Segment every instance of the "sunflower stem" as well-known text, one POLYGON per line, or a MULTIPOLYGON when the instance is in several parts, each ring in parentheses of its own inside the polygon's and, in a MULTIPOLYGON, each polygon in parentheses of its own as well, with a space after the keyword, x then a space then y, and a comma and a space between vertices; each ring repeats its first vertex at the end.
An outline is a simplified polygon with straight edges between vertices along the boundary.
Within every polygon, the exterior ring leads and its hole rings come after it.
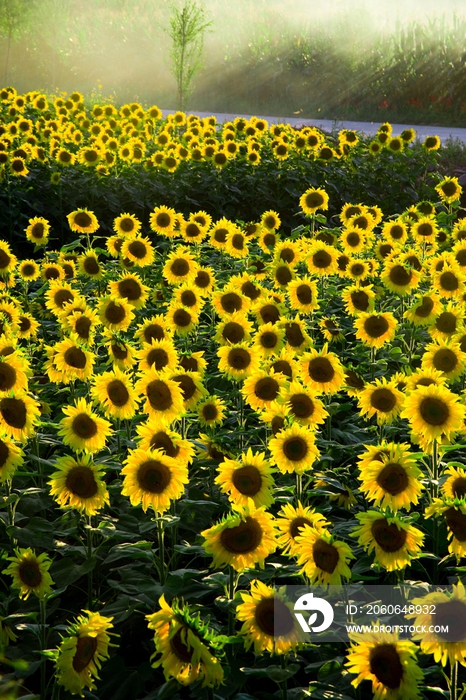
MULTIPOLYGON (((89 516, 88 522, 87 533, 87 558, 88 562, 92 562, 93 553, 92 530, 92 516, 89 516)), ((92 568, 88 573, 88 610, 92 610, 93 592, 93 573, 92 568)))
MULTIPOLYGON (((39 599, 39 613, 40 635, 40 643, 41 651, 44 651, 46 646, 46 597, 44 597, 39 599)), ((42 659, 40 675, 40 699, 45 700, 46 696, 46 659, 44 656, 42 659)))
POLYGON ((120 423, 121 423, 119 418, 117 418, 116 421, 117 444, 117 450, 118 456, 121 456, 121 444, 120 427, 120 423))
MULTIPOLYGON (((282 696, 283 700, 287 700, 288 698, 287 685, 287 681, 286 679, 280 684, 281 686, 282 692, 282 696)), ((282 669, 286 670, 287 664, 287 659, 285 654, 281 658, 281 663, 282 669)))
POLYGON ((376 347, 371 347, 370 352, 371 376, 371 381, 374 381, 375 375, 376 352, 376 347))
POLYGON ((234 615, 234 611, 232 607, 232 602, 234 598, 235 592, 235 571, 230 564, 229 569, 228 599, 229 597, 230 605, 228 611, 228 632, 231 637, 234 633, 234 621, 235 617, 234 615))
POLYGON ((164 523, 161 518, 157 518, 157 529, 159 549, 159 574, 160 582, 162 586, 165 584, 165 563, 164 540, 164 523))
POLYGON ((300 473, 296 473, 296 496, 298 504, 302 501, 302 474, 300 473))
POLYGON ((458 663, 456 660, 455 663, 450 662, 450 679, 449 683, 450 695, 450 700, 457 700, 458 696, 457 682, 458 680, 458 663))

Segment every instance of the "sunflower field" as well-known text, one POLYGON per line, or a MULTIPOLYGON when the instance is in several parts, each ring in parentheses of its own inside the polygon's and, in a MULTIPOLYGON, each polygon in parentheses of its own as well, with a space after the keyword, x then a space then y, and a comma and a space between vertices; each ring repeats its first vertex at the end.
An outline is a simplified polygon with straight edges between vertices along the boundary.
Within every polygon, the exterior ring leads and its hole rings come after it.
MULTIPOLYGON (((263 118, 238 119, 222 125, 178 112, 165 118, 157 107, 97 105, 88 110, 80 93, 54 100, 39 92, 20 95, 11 87, 1 90, 0 146, 2 219, 0 247, 0 476, 3 504, 1 515, 0 696, 6 698, 128 700, 239 700, 300 699, 461 700, 466 686, 466 593, 463 583, 466 548, 466 224, 458 179, 436 172, 437 136, 417 144, 412 128, 395 137, 387 122, 371 142, 346 129, 333 137, 311 127, 269 126, 263 118), (306 642, 283 591, 284 585, 336 585, 350 582, 376 585, 409 583, 452 584, 452 593, 435 592, 423 599, 437 605, 436 621, 453 625, 449 637, 352 634, 349 644, 306 642)), ((422 611, 415 623, 427 626, 433 621, 422 611)))

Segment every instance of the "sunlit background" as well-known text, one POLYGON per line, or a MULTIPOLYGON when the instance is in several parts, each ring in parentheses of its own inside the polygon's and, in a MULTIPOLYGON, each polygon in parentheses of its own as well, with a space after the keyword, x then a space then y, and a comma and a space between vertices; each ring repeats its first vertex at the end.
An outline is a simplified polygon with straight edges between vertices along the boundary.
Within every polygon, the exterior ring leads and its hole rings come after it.
MULTIPOLYGON (((337 118, 391 118, 405 115, 419 121, 466 120, 466 4, 450 0, 379 0, 375 2, 352 0, 224 0, 210 0, 203 5, 213 25, 205 37, 202 69, 197 73, 189 108, 201 110, 337 118)), ((135 100, 169 109, 177 108, 176 84, 170 70, 170 40, 167 32, 173 5, 166 0, 2 0, 0 18, 0 81, 22 91, 37 89, 49 92, 78 90, 89 96, 118 104, 135 100), (7 8, 12 10, 15 21, 8 21, 7 8)))

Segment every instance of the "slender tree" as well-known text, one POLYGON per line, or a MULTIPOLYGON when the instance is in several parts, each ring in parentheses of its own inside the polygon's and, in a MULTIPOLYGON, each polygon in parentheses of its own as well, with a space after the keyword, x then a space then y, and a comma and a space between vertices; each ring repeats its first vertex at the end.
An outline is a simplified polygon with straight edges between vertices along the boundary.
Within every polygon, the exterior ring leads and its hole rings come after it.
POLYGON ((178 106, 180 110, 185 110, 188 99, 192 92, 194 77, 201 67, 205 33, 212 25, 212 21, 208 20, 205 9, 194 0, 187 0, 181 10, 173 6, 168 33, 172 41, 172 46, 170 53, 172 72, 177 82, 178 106))

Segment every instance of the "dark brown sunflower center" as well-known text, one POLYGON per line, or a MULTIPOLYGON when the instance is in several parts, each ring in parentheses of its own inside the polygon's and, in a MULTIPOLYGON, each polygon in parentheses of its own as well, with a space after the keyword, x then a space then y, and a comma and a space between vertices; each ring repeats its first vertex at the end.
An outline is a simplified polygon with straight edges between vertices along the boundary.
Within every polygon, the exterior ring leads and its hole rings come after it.
POLYGON ((192 357, 183 356, 179 363, 182 368, 186 371, 194 371, 194 372, 198 371, 199 366, 196 358, 191 356, 192 357))
POLYGON ((466 494, 466 477, 457 477, 453 482, 451 487, 453 493, 456 498, 463 499, 466 494))
POLYGON ((161 450, 170 457, 176 457, 180 451, 180 447, 174 444, 172 440, 167 433, 163 431, 159 431, 151 437, 150 445, 151 449, 159 449, 161 450))
POLYGON ((271 304, 265 304, 259 311, 259 315, 264 323, 275 323, 279 320, 280 316, 279 309, 275 305, 271 304))
POLYGON ((291 412, 298 418, 308 418, 312 416, 315 409, 314 404, 311 398, 307 394, 302 393, 293 395, 289 401, 289 404, 291 408, 291 412))
POLYGON ((384 388, 379 388, 372 392, 370 399, 371 405, 374 409, 383 413, 388 413, 394 409, 396 405, 397 401, 396 395, 388 389, 384 388))
POLYGON ((261 292, 252 282, 248 281, 241 286, 241 292, 247 297, 252 300, 257 299, 260 295, 261 292))
POLYGON ((275 400, 279 392, 280 388, 279 383, 274 379, 270 377, 265 377, 258 380, 255 385, 254 390, 255 395, 261 400, 269 402, 275 400))
POLYGON ((291 378, 292 376, 292 368, 289 362, 285 360, 279 360, 272 364, 271 368, 274 372, 281 373, 291 378))
POLYGON ((309 448, 307 443, 305 439, 299 436, 293 436, 286 439, 283 444, 283 452, 288 460, 297 462, 305 458, 308 452, 309 448))
POLYGON ((79 227, 83 229, 90 227, 92 223, 92 219, 90 215, 85 212, 78 212, 74 217, 74 224, 79 227))
POLYGON ((401 265, 394 265, 390 270, 389 274, 389 278, 391 282, 395 285, 400 286, 408 286, 412 279, 412 273, 409 269, 408 271, 401 265))
POLYGON ((8 459, 10 452, 9 448, 5 442, 0 439, 0 470, 4 467, 8 459))
POLYGON ((228 552, 234 554, 246 554, 254 551, 261 544, 263 531, 261 525, 253 517, 249 516, 238 525, 233 527, 224 529, 221 534, 220 539, 223 548, 228 552))
POLYGON ((67 473, 65 484, 67 489, 72 493, 83 499, 94 497, 98 491, 98 486, 93 472, 88 466, 75 466, 67 473))
POLYGON ((190 313, 184 309, 180 308, 175 311, 173 315, 173 320, 174 324, 180 328, 185 328, 189 326, 192 321, 192 317, 190 313))
POLYGON ((183 305, 187 307, 191 307, 196 305, 197 301, 197 297, 196 297, 195 293, 190 290, 184 290, 181 294, 180 300, 183 305))
POLYGON ((365 271, 365 266, 361 263, 356 263, 351 266, 350 270, 353 275, 358 277, 359 276, 363 275, 365 271))
POLYGON ((164 464, 157 460, 148 460, 140 465, 138 469, 137 476, 138 485, 142 490, 157 494, 163 493, 170 483, 172 476, 170 469, 164 464))
POLYGON ((458 358, 455 352, 448 348, 442 348, 435 353, 433 358, 433 362, 434 368, 440 371, 447 373, 452 372, 456 367, 458 363, 458 358))
POLYGON ((364 320, 364 329, 367 335, 372 338, 379 338, 385 334, 389 329, 389 324, 387 320, 384 316, 371 316, 364 320))
POLYGON ((456 332, 457 324, 457 319, 454 313, 448 312, 442 312, 436 320, 435 325, 436 329, 442 333, 451 334, 456 332))
POLYGON ((75 329, 80 338, 87 339, 89 338, 89 333, 92 323, 90 319, 83 315, 76 320, 75 329))
POLYGON ((324 203, 324 198, 321 193, 317 192, 311 192, 306 195, 305 200, 305 206, 309 209, 315 209, 321 207, 324 203))
POLYGON ((148 250, 146 246, 142 241, 134 240, 128 245, 128 250, 133 256, 139 260, 144 258, 147 254, 148 250))
POLYGON ((155 348, 150 350, 148 354, 146 359, 149 366, 155 365, 156 370, 159 371, 169 363, 169 358, 167 352, 162 348, 155 348))
POLYGON ((376 676, 377 680, 388 688, 393 689, 399 688, 404 673, 402 664, 398 653, 395 647, 391 644, 379 644, 370 651, 370 672, 376 676))
POLYGON ((113 353, 115 358, 118 360, 125 360, 128 354, 128 351, 126 347, 121 347, 120 345, 116 344, 112 344, 111 347, 113 353))
POLYGON ((211 277, 210 276, 207 272, 200 270, 198 272, 194 281, 194 284, 198 287, 202 289, 204 289, 208 287, 211 281, 211 277))
POLYGON ((100 266, 96 258, 92 256, 89 256, 84 259, 83 265, 85 272, 91 275, 97 275, 100 271, 100 266))
POLYGON ((192 378, 188 375, 184 374, 185 375, 178 375, 173 377, 173 381, 177 382, 180 387, 183 397, 184 401, 188 401, 193 397, 196 392, 196 385, 192 378))
POLYGON ((188 630, 185 626, 179 628, 175 634, 170 640, 170 648, 173 653, 182 663, 186 664, 190 663, 194 652, 194 648, 188 648, 187 644, 182 640, 187 638, 188 630))
POLYGON ((262 599, 256 606, 254 614, 255 623, 261 632, 271 637, 283 637, 288 635, 294 630, 294 621, 292 613, 283 601, 276 597, 262 599))
POLYGON ((118 284, 118 291, 121 297, 125 298, 129 301, 135 301, 139 299, 142 295, 142 290, 141 286, 138 281, 132 278, 121 280, 118 284))
POLYGON ((440 186, 445 196, 450 197, 455 195, 458 191, 458 189, 456 183, 452 181, 447 181, 449 182, 444 183, 440 186))
POLYGON ((415 315, 424 318, 428 317, 432 310, 434 306, 434 302, 431 297, 426 296, 422 298, 422 302, 415 310, 415 315))
POLYGON ((128 402, 130 397, 129 393, 124 383, 120 379, 115 379, 110 382, 107 387, 107 393, 108 397, 113 405, 117 407, 125 406, 128 402))
POLYGON ((232 481, 235 487, 241 494, 249 496, 254 496, 260 491, 262 484, 262 477, 257 467, 250 465, 246 465, 233 471, 232 481))
POLYGON ((459 510, 452 507, 444 512, 445 519, 449 528, 453 534, 456 539, 460 542, 466 541, 466 515, 459 510))
POLYGON ((156 323, 152 323, 145 328, 143 333, 145 341, 150 344, 152 340, 157 340, 157 341, 161 340, 165 337, 165 333, 163 327, 156 323))
POLYGON ((66 303, 73 302, 74 296, 69 290, 65 289, 60 289, 55 293, 53 298, 55 303, 59 308, 63 308, 66 303))
POLYGON ((245 331, 242 325, 236 322, 229 322, 225 324, 222 332, 222 336, 224 339, 233 343, 238 343, 242 341, 245 335, 245 331))
POLYGON ((233 368, 237 370, 242 370, 246 369, 249 365, 251 361, 251 357, 248 351, 244 349, 240 348, 235 348, 230 351, 228 357, 228 364, 233 368))
POLYGON ((181 277, 185 276, 189 273, 190 269, 189 263, 186 259, 182 258, 178 258, 173 261, 170 268, 171 274, 177 277, 181 277))
POLYGON ((234 311, 239 311, 242 307, 242 298, 237 294, 233 292, 222 294, 220 301, 221 307, 228 313, 234 313, 234 311))
POLYGON ((364 382, 355 372, 351 370, 347 370, 345 374, 345 379, 346 385, 352 388, 359 389, 364 389, 364 382))
POLYGON ((275 436, 284 428, 285 422, 283 417, 279 416, 274 416, 271 422, 271 427, 273 435, 275 436))
POLYGON ((291 347, 300 347, 304 343, 305 339, 304 335, 299 324, 295 322, 287 322, 284 327, 285 332, 285 336, 287 341, 291 347))
POLYGON ((31 560, 25 560, 19 565, 19 569, 18 573, 21 580, 25 585, 31 588, 35 588, 41 585, 42 579, 42 574, 40 571, 40 567, 38 562, 31 560))
POLYGON ((325 269, 331 265, 332 261, 332 257, 326 250, 320 250, 313 254, 312 259, 313 264, 316 268, 321 269, 325 269))
POLYGON ((356 247, 360 244, 361 240, 361 237, 357 232, 353 231, 347 235, 346 238, 346 243, 351 247, 356 247))
POLYGON ((337 566, 339 561, 339 554, 337 549, 332 545, 320 539, 318 539, 313 546, 313 558, 316 566, 326 573, 332 574, 337 566))
POLYGON ((74 346, 67 349, 64 354, 64 359, 66 364, 70 367, 77 369, 83 369, 86 367, 87 361, 85 353, 79 348, 74 346))
POLYGON ((396 224, 392 226, 390 230, 390 234, 393 239, 398 240, 402 238, 404 232, 403 227, 397 224, 396 224))
POLYGON ((43 238, 45 232, 45 228, 43 223, 42 222, 38 222, 33 225, 33 226, 31 230, 32 235, 34 238, 41 239, 43 238))
POLYGON ((436 632, 436 635, 445 641, 453 643, 466 641, 466 604, 461 600, 452 599, 445 602, 437 603, 435 610, 435 624, 442 628, 448 628, 448 632, 436 632))
POLYGON ((401 550, 405 543, 407 536, 407 532, 403 528, 398 529, 397 524, 392 522, 390 525, 384 517, 373 522, 371 528, 372 535, 377 543, 385 553, 393 553, 401 550))
POLYGON ((313 299, 313 295, 312 290, 308 284, 302 284, 297 287, 296 291, 296 295, 300 303, 304 305, 308 305, 312 303, 313 299))
POLYGON ((74 671, 78 673, 82 672, 89 664, 92 660, 97 649, 98 642, 96 637, 91 637, 86 635, 78 637, 76 648, 72 663, 74 671))
POLYGON ((170 389, 164 381, 160 380, 154 380, 148 384, 146 390, 146 394, 150 404, 153 409, 159 411, 164 411, 169 409, 173 403, 172 395, 170 389))
POLYGON ((189 223, 188 223, 185 229, 185 233, 188 238, 196 238, 200 235, 202 234, 202 230, 200 228, 196 223, 191 222, 189 223))
POLYGON ((228 234, 228 230, 225 228, 219 228, 215 230, 214 235, 213 237, 216 242, 221 243, 225 243, 228 234))
POLYGON ((45 269, 44 274, 47 280, 55 280, 59 278, 60 277, 60 273, 59 268, 55 267, 56 266, 52 266, 45 269))
POLYGON ((242 234, 236 233, 238 234, 234 234, 231 240, 231 244, 234 249, 239 250, 243 250, 245 246, 244 245, 244 237, 242 234))
POLYGON ((105 310, 105 318, 109 323, 114 324, 118 324, 122 322, 126 317, 126 313, 125 308, 121 305, 113 301, 110 301, 105 310))
POLYGON ((202 408, 202 414, 205 420, 207 421, 211 421, 216 420, 219 414, 218 410, 215 404, 211 403, 207 404, 205 404, 202 408))
POLYGON ((17 429, 24 429, 27 421, 27 412, 25 403, 22 399, 10 398, 3 398, 0 402, 0 412, 4 421, 10 426, 17 429))
POLYGON ((306 525, 312 526, 312 522, 308 519, 302 516, 294 518, 290 525, 289 532, 290 536, 294 539, 301 533, 302 528, 306 525))
POLYGON ((308 364, 308 371, 309 375, 314 382, 323 383, 331 382, 335 375, 335 371, 331 363, 331 361, 324 357, 317 357, 310 360, 308 364))
MULTIPOLYGON (((27 263, 22 267, 22 273, 24 277, 29 277, 34 275, 36 270, 35 266, 31 264, 27 263)), ((1 263, 0 266, 1 268, 1 263)))
POLYGON ((389 493, 393 496, 403 492, 408 487, 409 481, 406 471, 403 466, 395 462, 386 464, 377 476, 377 484, 385 491, 389 493))
POLYGON ((8 391, 13 388, 16 382, 17 374, 15 369, 9 364, 4 362, 0 362, 0 391, 8 391))
POLYGON ((79 413, 73 420, 71 426, 73 433, 77 436, 82 439, 90 439, 96 435, 98 431, 97 423, 92 419, 92 417, 85 413, 79 413))
POLYGON ((119 225, 120 228, 123 232, 128 233, 132 232, 135 228, 135 221, 131 218, 129 217, 125 217, 120 220, 119 225))
POLYGON ((271 233, 267 233, 263 238, 263 242, 264 244, 267 248, 271 248, 275 245, 276 241, 276 237, 275 234, 271 233))
POLYGON ((446 291, 456 291, 459 287, 459 281, 457 276, 453 272, 447 271, 440 275, 439 282, 442 289, 446 291))
POLYGON ((433 234, 434 230, 433 226, 429 222, 425 222, 417 226, 416 230, 418 235, 425 237, 431 236, 433 234))
POLYGON ((281 286, 287 286, 292 279, 292 274, 290 269, 286 266, 281 266, 276 269, 275 274, 275 278, 281 286))
POLYGON ((351 301, 354 307, 359 311, 366 311, 369 306, 369 297, 366 292, 362 291, 363 290, 359 290, 351 293, 351 301))

